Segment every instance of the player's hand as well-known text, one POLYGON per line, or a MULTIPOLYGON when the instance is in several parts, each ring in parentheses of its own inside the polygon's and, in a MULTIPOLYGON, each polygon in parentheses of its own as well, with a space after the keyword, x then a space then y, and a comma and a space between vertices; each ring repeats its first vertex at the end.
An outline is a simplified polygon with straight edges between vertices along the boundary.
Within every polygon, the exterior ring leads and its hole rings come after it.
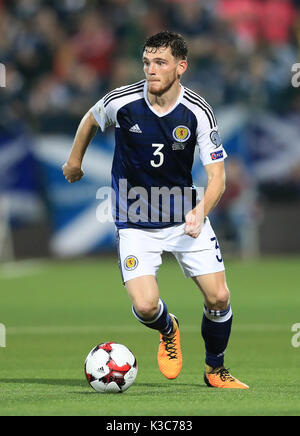
POLYGON ((195 208, 194 209, 187 213, 185 217, 186 224, 185 226, 184 233, 189 236, 193 238, 197 238, 200 234, 202 230, 203 224, 203 217, 201 213, 195 208))
POLYGON ((84 173, 80 167, 72 166, 67 162, 63 165, 62 170, 66 180, 70 183, 73 183, 80 180, 84 175, 84 173))

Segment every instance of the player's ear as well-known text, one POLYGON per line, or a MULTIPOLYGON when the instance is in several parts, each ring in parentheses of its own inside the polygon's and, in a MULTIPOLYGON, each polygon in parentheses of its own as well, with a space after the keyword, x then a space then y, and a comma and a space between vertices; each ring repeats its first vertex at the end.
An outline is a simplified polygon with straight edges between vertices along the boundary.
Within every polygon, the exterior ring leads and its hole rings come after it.
POLYGON ((177 71, 179 76, 180 76, 186 71, 188 64, 186 60, 181 60, 178 62, 177 71))

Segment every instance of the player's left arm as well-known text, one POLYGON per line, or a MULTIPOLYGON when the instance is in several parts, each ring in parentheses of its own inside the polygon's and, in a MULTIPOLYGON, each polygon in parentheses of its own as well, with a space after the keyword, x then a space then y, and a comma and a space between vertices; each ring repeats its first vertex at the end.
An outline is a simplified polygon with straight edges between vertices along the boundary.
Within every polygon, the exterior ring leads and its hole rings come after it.
POLYGON ((222 196, 225 190, 225 183, 226 177, 225 172, 224 161, 221 161, 205 165, 205 168, 208 180, 208 184, 203 197, 201 201, 197 205, 194 209, 187 213, 186 220, 185 233, 191 237, 196 238, 200 235, 205 218, 217 204, 222 196))

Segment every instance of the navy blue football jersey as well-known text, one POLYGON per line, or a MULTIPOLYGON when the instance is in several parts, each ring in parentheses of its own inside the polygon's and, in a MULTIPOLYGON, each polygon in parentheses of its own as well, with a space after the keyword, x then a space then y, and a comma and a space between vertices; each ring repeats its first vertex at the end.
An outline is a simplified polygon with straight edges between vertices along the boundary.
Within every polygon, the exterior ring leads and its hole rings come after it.
POLYGON ((104 96, 91 110, 102 131, 112 124, 115 128, 115 149, 112 167, 112 187, 114 191, 113 214, 117 228, 161 228, 184 222, 186 213, 196 205, 196 192, 193 185, 192 174, 195 147, 199 146, 200 158, 204 165, 224 160, 227 156, 221 141, 214 113, 206 101, 196 93, 181 85, 181 92, 175 105, 165 114, 158 113, 150 104, 147 95, 147 81, 143 80, 134 84, 118 88, 104 96))

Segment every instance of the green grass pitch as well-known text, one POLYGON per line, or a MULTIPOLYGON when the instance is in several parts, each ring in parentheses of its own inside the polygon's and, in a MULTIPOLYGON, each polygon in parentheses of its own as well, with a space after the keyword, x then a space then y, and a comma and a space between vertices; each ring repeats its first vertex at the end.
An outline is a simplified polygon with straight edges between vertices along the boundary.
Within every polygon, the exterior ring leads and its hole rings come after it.
POLYGON ((250 385, 250 390, 220 390, 206 387, 203 380, 204 346, 201 336, 201 323, 203 308, 203 298, 191 280, 186 280, 176 262, 166 257, 158 276, 162 298, 167 302, 170 311, 180 318, 183 359, 183 371, 176 380, 169 381, 160 374, 156 361, 159 334, 138 324, 132 314, 128 297, 121 282, 116 257, 84 260, 25 263, 0 267, 0 322, 6 326, 6 347, 0 348, 0 415, 58 415, 153 416, 254 415, 300 415, 300 348, 292 347, 292 324, 300 323, 299 258, 262 259, 255 261, 227 261, 227 279, 231 292, 231 302, 234 314, 233 330, 225 361, 233 375, 250 385), (84 360, 92 347, 104 341, 113 341, 125 344, 133 351, 138 361, 139 371, 134 385, 125 393, 114 395, 97 394, 88 386, 83 373, 84 360))

